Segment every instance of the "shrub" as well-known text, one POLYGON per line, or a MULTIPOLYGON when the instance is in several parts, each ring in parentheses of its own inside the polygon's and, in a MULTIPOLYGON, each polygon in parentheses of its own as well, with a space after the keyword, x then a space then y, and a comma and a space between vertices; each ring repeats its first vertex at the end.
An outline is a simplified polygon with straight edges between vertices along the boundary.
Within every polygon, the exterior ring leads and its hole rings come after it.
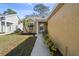
POLYGON ((53 41, 51 41, 51 39, 49 35, 47 34, 43 35, 44 37, 44 42, 48 47, 50 51, 51 55, 56 56, 63 56, 63 55, 58 49, 53 41))
POLYGON ((52 55, 56 55, 57 51, 57 49, 54 43, 55 42, 52 42, 48 35, 45 35, 44 38, 44 43, 47 44, 48 48, 49 48, 50 52, 52 55))
POLYGON ((50 47, 50 50, 51 54, 55 56, 57 53, 57 47, 56 49, 55 45, 54 45, 50 47))
POLYGON ((44 43, 47 44, 50 42, 48 35, 44 36, 44 43))
POLYGON ((50 47, 54 45, 55 44, 51 42, 53 41, 49 41, 47 45, 49 46, 47 47, 50 47))
POLYGON ((21 34, 23 32, 19 29, 17 29, 17 31, 16 29, 14 33, 11 34, 21 34))

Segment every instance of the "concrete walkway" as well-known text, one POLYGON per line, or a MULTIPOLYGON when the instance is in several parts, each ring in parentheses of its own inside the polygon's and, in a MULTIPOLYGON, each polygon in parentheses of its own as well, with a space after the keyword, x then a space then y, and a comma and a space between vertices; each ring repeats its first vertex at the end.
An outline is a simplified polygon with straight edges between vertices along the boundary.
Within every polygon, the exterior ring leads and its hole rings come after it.
POLYGON ((38 34, 37 37, 37 39, 35 43, 34 47, 32 51, 31 56, 51 56, 50 53, 49 49, 47 47, 43 42, 43 39, 42 34, 38 34))

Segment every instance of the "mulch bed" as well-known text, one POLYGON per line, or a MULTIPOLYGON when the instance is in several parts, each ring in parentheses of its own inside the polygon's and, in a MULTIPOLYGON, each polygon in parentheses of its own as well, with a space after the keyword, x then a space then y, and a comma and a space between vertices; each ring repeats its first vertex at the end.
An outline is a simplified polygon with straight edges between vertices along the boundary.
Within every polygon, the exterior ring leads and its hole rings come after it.
POLYGON ((23 42, 15 48, 12 50, 7 54, 5 55, 8 56, 30 56, 34 45, 36 40, 36 37, 32 36, 34 37, 30 37, 23 42))
POLYGON ((37 33, 28 33, 30 32, 24 33, 22 31, 21 35, 35 35, 37 33))

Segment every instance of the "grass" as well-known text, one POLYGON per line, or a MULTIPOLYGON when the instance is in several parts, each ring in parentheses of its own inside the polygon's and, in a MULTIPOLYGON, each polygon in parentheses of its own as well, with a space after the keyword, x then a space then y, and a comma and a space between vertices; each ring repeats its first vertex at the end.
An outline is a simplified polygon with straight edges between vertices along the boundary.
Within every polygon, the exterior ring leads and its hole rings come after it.
POLYGON ((3 36, 0 36, 0 55, 16 55, 17 56, 18 55, 19 56, 19 55, 30 55, 31 52, 34 44, 34 45, 35 39, 33 40, 34 37, 32 35, 28 35, 26 36, 26 35, 15 35, 15 34, 11 34, 11 35, 3 35, 3 36), (26 53, 25 51, 27 51, 26 53), (31 42, 31 43, 30 43, 31 42), (31 44, 31 45, 30 44, 31 44), (30 48, 31 47, 31 48, 30 48), (26 54, 27 53, 27 54, 26 54))

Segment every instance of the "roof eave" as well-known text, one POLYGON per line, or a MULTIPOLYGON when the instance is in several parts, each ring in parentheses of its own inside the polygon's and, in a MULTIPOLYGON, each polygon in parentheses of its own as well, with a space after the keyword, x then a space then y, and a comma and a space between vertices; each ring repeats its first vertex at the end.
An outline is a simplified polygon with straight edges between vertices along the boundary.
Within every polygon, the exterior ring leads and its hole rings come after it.
POLYGON ((58 3, 54 10, 52 12, 47 19, 47 23, 49 19, 61 8, 64 4, 65 3, 58 3))

